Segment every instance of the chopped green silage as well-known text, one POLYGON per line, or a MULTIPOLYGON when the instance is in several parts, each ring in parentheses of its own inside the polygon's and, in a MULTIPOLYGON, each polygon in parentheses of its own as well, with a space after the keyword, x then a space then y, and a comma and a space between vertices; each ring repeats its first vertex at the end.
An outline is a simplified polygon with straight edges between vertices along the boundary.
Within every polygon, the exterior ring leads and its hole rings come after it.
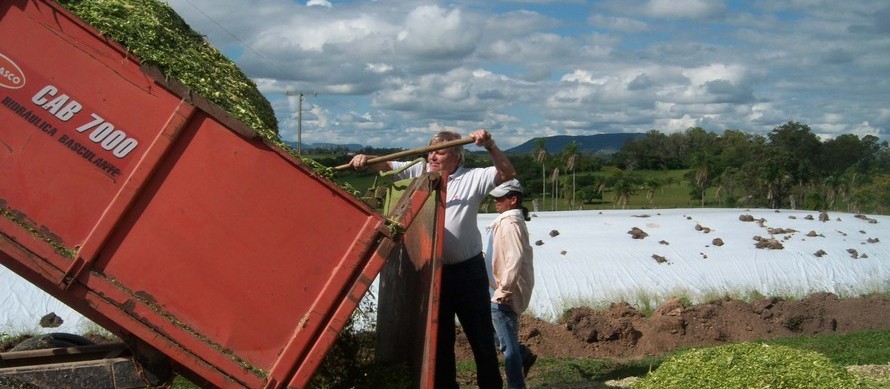
POLYGON ((246 76, 238 66, 206 41, 204 36, 195 31, 166 3, 156 0, 58 0, 58 2, 84 21, 137 56, 142 62, 157 67, 169 78, 184 84, 194 92, 212 102, 259 133, 262 137, 299 159, 319 176, 330 180, 354 196, 360 196, 360 192, 346 182, 335 179, 333 169, 300 155, 280 138, 278 132, 278 123, 270 103, 261 93, 254 82, 246 76))
POLYGON ((258 90, 256 84, 243 73, 238 66, 209 44, 202 35, 192 30, 176 12, 166 4, 157 0, 59 0, 60 4, 111 39, 121 44, 145 63, 156 66, 169 78, 177 80, 246 124, 268 139, 277 139, 278 123, 270 103, 258 90))
POLYGON ((770 345, 750 342, 702 349, 692 349, 678 354, 670 358, 653 371, 632 385, 634 389, 696 388, 700 389, 763 388, 806 388, 811 389, 868 388, 868 384, 819 353, 782 346, 770 345))

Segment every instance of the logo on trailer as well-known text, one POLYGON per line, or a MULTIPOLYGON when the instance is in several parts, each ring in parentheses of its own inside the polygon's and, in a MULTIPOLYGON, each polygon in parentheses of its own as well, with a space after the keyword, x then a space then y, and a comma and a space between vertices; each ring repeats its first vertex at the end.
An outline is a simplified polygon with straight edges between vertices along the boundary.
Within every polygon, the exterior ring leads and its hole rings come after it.
POLYGON ((0 87, 11 89, 17 89, 22 88, 25 84, 25 78, 24 74, 17 64, 0 52, 0 87))

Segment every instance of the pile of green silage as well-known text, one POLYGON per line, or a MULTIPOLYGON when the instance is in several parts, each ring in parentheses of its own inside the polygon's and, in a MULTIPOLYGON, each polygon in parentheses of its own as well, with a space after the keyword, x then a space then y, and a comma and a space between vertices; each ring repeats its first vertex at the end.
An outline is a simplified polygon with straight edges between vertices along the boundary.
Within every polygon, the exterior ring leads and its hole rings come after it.
POLYGON ((297 156, 295 151, 281 140, 278 133, 278 123, 270 103, 260 92, 254 82, 246 76, 238 66, 206 41, 204 36, 195 31, 168 5, 158 0, 56 0, 64 7, 109 38, 119 43, 145 63, 156 67, 162 71, 166 77, 179 81, 196 93, 211 101, 276 145, 296 156, 319 175, 334 181, 342 188, 354 195, 358 195, 358 191, 346 182, 336 182, 333 169, 306 157, 297 156))
POLYGON ((663 363, 654 371, 632 385, 633 389, 644 389, 695 388, 700 389, 787 388, 828 389, 845 388, 867 388, 868 384, 818 352, 796 349, 790 347, 749 342, 701 349, 692 349, 673 356, 663 363))
POLYGON ((273 140, 277 139, 278 123, 270 103, 259 91, 255 83, 246 76, 235 64, 207 42, 202 35, 192 30, 178 14, 168 5, 157 0, 56 0, 62 5, 106 36, 119 43, 139 58, 144 63, 156 66, 169 78, 175 79, 217 105, 267 138, 273 140))

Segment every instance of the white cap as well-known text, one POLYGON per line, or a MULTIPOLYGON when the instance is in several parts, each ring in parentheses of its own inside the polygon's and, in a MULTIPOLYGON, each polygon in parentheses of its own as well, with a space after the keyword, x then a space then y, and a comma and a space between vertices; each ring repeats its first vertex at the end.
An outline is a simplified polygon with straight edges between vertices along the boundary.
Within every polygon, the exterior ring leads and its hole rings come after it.
POLYGON ((512 191, 515 192, 524 193, 523 189, 521 185, 517 179, 512 179, 501 184, 489 193, 492 196, 496 198, 502 197, 512 191))

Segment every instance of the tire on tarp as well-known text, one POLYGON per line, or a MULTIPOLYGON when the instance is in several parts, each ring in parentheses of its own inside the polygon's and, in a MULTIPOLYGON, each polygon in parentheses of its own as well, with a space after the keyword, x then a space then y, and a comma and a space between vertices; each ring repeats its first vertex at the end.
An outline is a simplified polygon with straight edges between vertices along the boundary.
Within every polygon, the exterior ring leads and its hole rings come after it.
POLYGON ((13 347, 10 351, 24 351, 45 349, 67 347, 74 347, 92 345, 96 343, 84 337, 78 335, 66 333, 47 333, 49 334, 38 335, 30 338, 13 347))

